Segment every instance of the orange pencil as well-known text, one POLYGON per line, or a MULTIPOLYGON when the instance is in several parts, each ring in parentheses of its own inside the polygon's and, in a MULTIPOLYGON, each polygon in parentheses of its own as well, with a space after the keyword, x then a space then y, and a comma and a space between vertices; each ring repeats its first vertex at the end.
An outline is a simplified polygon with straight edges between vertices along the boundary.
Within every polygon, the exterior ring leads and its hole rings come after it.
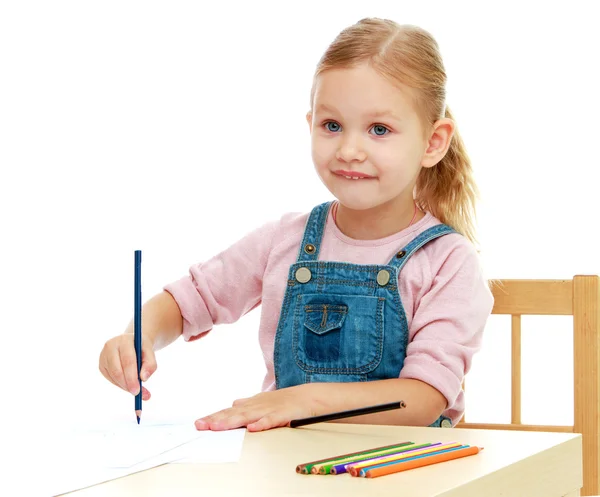
POLYGON ((473 446, 461 449, 442 453, 408 461, 403 461, 396 463, 365 471, 364 476, 368 478, 374 478, 403 471, 456 459, 476 454, 484 448, 473 446))

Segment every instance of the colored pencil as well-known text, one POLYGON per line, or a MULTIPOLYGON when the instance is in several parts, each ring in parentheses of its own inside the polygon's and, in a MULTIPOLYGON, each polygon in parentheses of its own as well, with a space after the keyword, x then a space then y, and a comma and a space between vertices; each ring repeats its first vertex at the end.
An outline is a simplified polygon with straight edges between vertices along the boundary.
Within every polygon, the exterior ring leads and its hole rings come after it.
POLYGON ((294 428, 306 425, 323 422, 331 421, 344 418, 369 414, 407 407, 404 401, 390 403, 383 404, 362 408, 344 411, 323 415, 299 419, 290 421, 289 427, 294 428))
POLYGON ((142 412, 142 384, 140 376, 142 357, 141 308, 141 250, 135 250, 134 255, 134 346, 136 355, 137 367, 137 375, 139 383, 139 392, 135 397, 135 410, 138 424, 139 424, 142 412))
POLYGON ((349 464, 347 466, 346 471, 355 477, 361 469, 367 470, 373 467, 397 461, 415 458, 417 456, 421 456, 428 455, 451 449, 460 448, 464 447, 463 444, 454 442, 446 444, 433 445, 418 449, 416 449, 402 453, 397 453, 349 464))
POLYGON ((436 454, 422 457, 411 460, 398 462, 385 465, 365 471, 361 469, 361 473, 364 471, 364 477, 369 478, 374 478, 391 474, 416 468, 439 463, 451 460, 478 454, 482 448, 474 446, 466 446, 463 448, 457 449, 453 449, 436 454))
POLYGON ((354 456, 366 455, 375 453, 382 450, 398 448, 403 446, 412 445, 414 442, 403 442, 395 444, 369 449, 359 451, 342 455, 330 457, 323 459, 306 463, 301 464, 296 466, 296 472, 302 474, 309 474, 313 466, 317 464, 321 464, 331 462, 338 460, 345 459, 354 456))
MULTIPOLYGON (((348 464, 354 462, 358 462, 365 459, 364 455, 359 456, 353 456, 335 460, 315 465, 311 469, 311 474, 329 474, 332 467, 341 464, 348 464)), ((398 453, 398 448, 389 448, 391 449, 386 449, 375 452, 366 457, 375 457, 398 453)), ((429 443, 417 445, 413 444, 405 446, 406 449, 415 449, 429 445, 429 443)))
POLYGON ((358 476, 364 477, 369 470, 377 469, 394 465, 408 461, 419 460, 438 455, 443 453, 450 452, 470 447, 467 445, 459 445, 451 448, 447 448, 427 454, 423 454, 410 457, 405 459, 377 464, 372 465, 358 470, 358 476))
POLYGON ((468 445, 459 445, 452 448, 448 448, 431 453, 418 455, 407 458, 401 460, 385 462, 385 463, 376 464, 360 469, 353 473, 351 472, 352 475, 355 476, 365 477, 367 472, 371 470, 377 469, 394 465, 408 461, 420 460, 437 455, 462 449, 469 447, 468 445))
MULTIPOLYGON (((380 458, 389 457, 385 455, 381 456, 381 455, 374 454, 372 455, 368 455, 360 459, 355 462, 343 462, 332 467, 329 472, 331 474, 342 474, 348 471, 349 468, 356 465, 360 465, 368 461, 371 461, 380 458)), ((396 454, 405 453, 409 453, 419 449, 417 447, 421 448, 428 447, 435 445, 439 445, 442 443, 439 442, 434 444, 415 445, 403 447, 400 448, 395 452, 389 454, 390 456, 396 454)))

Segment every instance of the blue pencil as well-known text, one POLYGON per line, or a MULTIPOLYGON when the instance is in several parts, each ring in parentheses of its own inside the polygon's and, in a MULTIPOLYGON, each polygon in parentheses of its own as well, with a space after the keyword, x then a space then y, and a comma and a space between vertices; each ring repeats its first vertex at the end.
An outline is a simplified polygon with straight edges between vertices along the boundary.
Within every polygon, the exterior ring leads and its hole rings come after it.
POLYGON ((142 357, 142 345, 141 322, 141 250, 136 250, 134 254, 134 344, 137 362, 137 373, 140 391, 135 397, 135 407, 137 422, 139 425, 142 412, 142 384, 140 376, 142 357))

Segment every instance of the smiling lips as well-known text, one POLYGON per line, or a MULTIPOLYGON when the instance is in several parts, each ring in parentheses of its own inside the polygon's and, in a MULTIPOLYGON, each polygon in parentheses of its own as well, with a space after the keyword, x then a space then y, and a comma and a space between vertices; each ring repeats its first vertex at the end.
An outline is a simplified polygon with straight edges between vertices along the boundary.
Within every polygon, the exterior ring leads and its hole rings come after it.
POLYGON ((346 177, 344 178, 354 180, 363 179, 374 179, 375 177, 364 173, 353 171, 339 170, 337 170, 333 173, 339 176, 346 177))

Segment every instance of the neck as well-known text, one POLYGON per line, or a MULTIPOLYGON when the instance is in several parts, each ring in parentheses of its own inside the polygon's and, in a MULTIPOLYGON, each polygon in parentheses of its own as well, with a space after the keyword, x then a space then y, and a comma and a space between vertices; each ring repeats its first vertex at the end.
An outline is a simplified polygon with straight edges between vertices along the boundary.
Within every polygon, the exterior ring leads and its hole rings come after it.
POLYGON ((338 203, 335 219, 338 227, 345 235, 351 238, 361 240, 369 240, 385 238, 405 229, 424 217, 424 213, 417 209, 415 202, 411 199, 401 205, 391 202, 366 210, 353 210, 338 203))

